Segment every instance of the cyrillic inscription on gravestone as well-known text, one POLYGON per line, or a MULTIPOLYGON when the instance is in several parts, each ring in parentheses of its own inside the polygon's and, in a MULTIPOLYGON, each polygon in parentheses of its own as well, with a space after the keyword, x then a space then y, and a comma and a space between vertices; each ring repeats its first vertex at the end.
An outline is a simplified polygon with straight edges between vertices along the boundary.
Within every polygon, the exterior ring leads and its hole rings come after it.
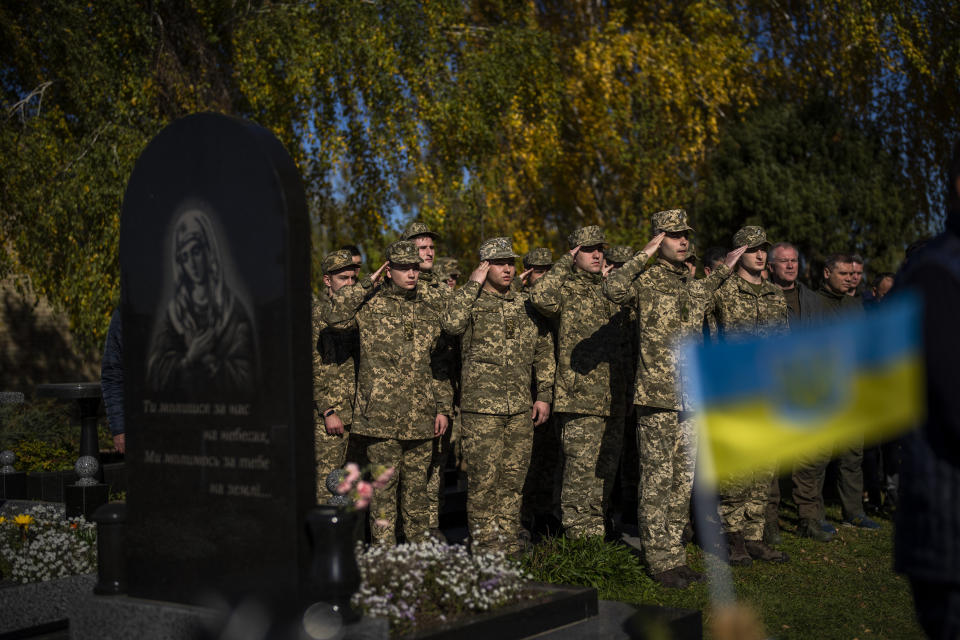
POLYGON ((309 559, 303 515, 315 502, 311 400, 309 226, 303 190, 294 163, 274 136, 257 125, 221 115, 199 114, 172 123, 149 144, 137 162, 125 193, 121 223, 121 258, 125 399, 129 475, 127 563, 130 595, 199 604, 257 594, 273 603, 297 603, 309 559))

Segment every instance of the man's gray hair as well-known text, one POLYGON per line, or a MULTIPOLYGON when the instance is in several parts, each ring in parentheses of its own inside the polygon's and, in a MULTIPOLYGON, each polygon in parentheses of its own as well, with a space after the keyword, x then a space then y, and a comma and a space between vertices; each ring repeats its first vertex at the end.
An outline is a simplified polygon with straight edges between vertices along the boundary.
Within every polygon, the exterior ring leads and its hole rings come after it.
POLYGON ((772 245, 768 251, 768 255, 772 256, 776 250, 781 249, 791 249, 795 251, 799 255, 799 251, 792 243, 786 242, 779 242, 772 245))

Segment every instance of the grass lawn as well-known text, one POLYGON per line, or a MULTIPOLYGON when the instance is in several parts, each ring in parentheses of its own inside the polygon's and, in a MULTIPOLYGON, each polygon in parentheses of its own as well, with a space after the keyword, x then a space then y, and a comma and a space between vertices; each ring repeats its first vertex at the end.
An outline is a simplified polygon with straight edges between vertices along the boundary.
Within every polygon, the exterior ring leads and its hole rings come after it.
MULTIPOLYGON (((732 568, 737 598, 755 609, 765 625, 768 638, 912 639, 924 637, 915 617, 908 582, 892 570, 892 526, 890 520, 878 519, 883 528, 877 532, 838 526, 839 532, 832 542, 825 544, 794 536, 795 523, 782 517, 783 549, 792 556, 789 564, 756 563, 748 568, 732 568)), ((554 538, 543 542, 525 557, 525 564, 536 579, 550 582, 596 586, 602 599, 705 610, 710 602, 707 584, 697 584, 683 590, 663 589, 645 575, 640 563, 627 547, 598 539, 571 541, 554 538)), ((703 570, 703 552, 696 546, 688 545, 688 556, 691 566, 703 570)), ((840 512, 828 508, 828 517, 836 524, 840 512)), ((710 613, 705 611, 705 628, 710 613)))

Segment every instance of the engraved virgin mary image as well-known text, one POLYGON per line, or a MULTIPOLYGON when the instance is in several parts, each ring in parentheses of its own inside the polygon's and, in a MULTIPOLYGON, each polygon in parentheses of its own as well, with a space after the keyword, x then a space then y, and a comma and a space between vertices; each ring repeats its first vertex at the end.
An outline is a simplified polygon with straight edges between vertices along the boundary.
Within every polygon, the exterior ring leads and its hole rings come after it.
POLYGON ((191 396, 216 395, 249 391, 253 390, 255 360, 252 324, 247 311, 226 282, 223 263, 213 228, 206 214, 196 209, 189 209, 176 218, 172 238, 173 257, 172 264, 174 291, 155 330, 147 367, 147 384, 154 391, 179 391, 191 396))

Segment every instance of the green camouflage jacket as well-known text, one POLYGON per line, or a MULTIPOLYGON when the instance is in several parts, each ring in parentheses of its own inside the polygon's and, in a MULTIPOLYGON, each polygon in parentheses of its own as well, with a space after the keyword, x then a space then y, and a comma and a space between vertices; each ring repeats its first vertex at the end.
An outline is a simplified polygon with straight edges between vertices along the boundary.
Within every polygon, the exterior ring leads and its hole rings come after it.
POLYGON ((661 258, 644 271, 647 255, 639 252, 618 270, 610 274, 604 284, 604 293, 611 301, 629 306, 636 310, 639 351, 633 400, 636 405, 682 411, 692 410, 689 385, 683 378, 683 352, 677 348, 683 341, 703 342, 703 320, 712 308, 712 293, 732 272, 727 266, 721 265, 706 279, 694 280, 685 266, 676 267, 661 258))
POLYGON ((344 424, 348 425, 352 423, 353 417, 352 405, 356 389, 357 359, 359 352, 359 336, 357 330, 337 331, 327 326, 323 319, 325 307, 330 307, 330 297, 325 291, 318 297, 314 297, 312 314, 313 334, 313 344, 314 404, 318 426, 323 424, 322 413, 333 407, 344 424))
POLYGON ((557 370, 554 388, 554 408, 556 412, 576 413, 599 416, 625 415, 629 370, 629 352, 625 353, 624 345, 629 343, 625 315, 620 313, 620 306, 611 302, 602 293, 603 276, 573 268, 573 257, 566 251, 549 271, 530 288, 530 299, 538 311, 555 322, 557 334, 557 370))
POLYGON ((441 297, 419 283, 414 290, 404 291, 388 280, 375 289, 366 289, 360 285, 345 286, 332 296, 330 308, 325 309, 324 320, 332 327, 339 330, 359 329, 360 357, 357 388, 355 396, 352 433, 374 437, 410 440, 434 437, 434 419, 437 414, 452 415, 453 390, 450 373, 452 351, 442 333, 439 317, 444 305, 441 297))
POLYGON ((761 282, 759 294, 753 286, 737 274, 727 279, 713 294, 713 312, 721 340, 735 340, 750 337, 765 337, 789 332, 788 308, 782 292, 779 287, 765 280, 761 282))
POLYGON ((531 410, 531 381, 536 371, 536 399, 551 403, 555 367, 553 339, 547 322, 535 310, 526 295, 510 290, 504 295, 483 289, 478 282, 470 281, 454 293, 441 317, 442 329, 452 336, 461 336, 462 373, 460 406, 463 411, 489 414, 512 415, 531 410))

